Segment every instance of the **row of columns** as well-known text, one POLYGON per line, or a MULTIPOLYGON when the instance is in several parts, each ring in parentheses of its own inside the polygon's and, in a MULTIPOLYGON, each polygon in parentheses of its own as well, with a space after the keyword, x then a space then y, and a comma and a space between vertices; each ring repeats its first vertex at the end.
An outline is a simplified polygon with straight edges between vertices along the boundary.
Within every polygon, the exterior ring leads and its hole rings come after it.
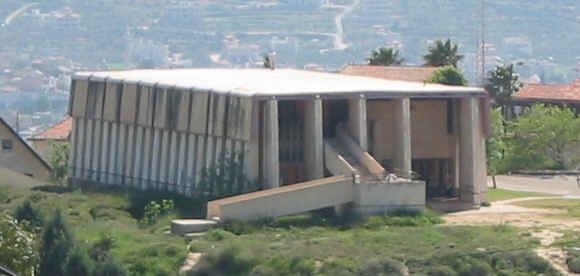
MULTIPOLYGON (((461 197, 467 201, 479 204, 481 200, 477 195, 481 194, 481 187, 486 185, 480 181, 485 180, 485 155, 484 142, 481 129, 481 117, 478 98, 469 97, 460 100, 459 156, 460 160, 459 173, 459 178, 461 189, 461 197)), ((324 151, 322 99, 316 98, 307 102, 305 108, 305 125, 304 140, 306 177, 310 180, 324 177, 324 151)), ((394 126, 392 136, 394 146, 393 153, 393 168, 397 174, 410 177, 412 169, 411 126, 411 98, 394 99, 394 126)), ((272 188, 280 186, 278 110, 277 100, 273 99, 265 102, 263 115, 264 147, 263 156, 264 180, 267 187, 272 188)), ((366 99, 349 99, 349 127, 351 135, 364 151, 368 151, 367 112, 366 99)))

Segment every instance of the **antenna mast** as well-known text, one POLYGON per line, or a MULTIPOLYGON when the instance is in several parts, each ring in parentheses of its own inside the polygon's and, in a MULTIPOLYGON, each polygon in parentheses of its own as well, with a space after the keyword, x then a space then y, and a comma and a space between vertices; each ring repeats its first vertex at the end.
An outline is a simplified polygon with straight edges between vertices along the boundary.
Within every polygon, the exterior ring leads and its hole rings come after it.
POLYGON ((480 29, 480 38, 479 45, 480 43, 479 56, 480 56, 479 65, 480 66, 479 71, 480 83, 482 87, 485 85, 486 65, 486 54, 485 31, 486 26, 485 17, 485 0, 481 0, 480 3, 480 24, 481 22, 480 29))

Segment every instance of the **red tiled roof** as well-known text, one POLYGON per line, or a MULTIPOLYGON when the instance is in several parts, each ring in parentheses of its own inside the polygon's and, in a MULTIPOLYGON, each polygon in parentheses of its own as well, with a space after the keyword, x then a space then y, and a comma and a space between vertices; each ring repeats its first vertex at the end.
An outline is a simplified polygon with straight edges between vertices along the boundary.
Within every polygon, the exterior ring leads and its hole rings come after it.
POLYGON ((576 102, 580 103, 580 79, 579 79, 569 84, 527 84, 517 93, 512 97, 517 101, 536 101, 559 102, 576 102))
POLYGON ((382 66, 360 65, 347 65, 340 70, 340 74, 377 78, 392 80, 420 82, 424 82, 432 76, 437 69, 436 67, 424 67, 402 66, 382 66))
POLYGON ((58 123, 31 138, 30 140, 67 140, 70 135, 72 127, 72 118, 68 116, 58 123))

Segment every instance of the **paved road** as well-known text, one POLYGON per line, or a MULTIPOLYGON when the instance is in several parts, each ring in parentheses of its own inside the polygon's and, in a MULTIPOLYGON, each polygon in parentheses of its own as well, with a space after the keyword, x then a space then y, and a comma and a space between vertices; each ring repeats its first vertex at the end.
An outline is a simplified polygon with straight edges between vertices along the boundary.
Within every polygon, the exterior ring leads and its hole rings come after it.
MULTIPOLYGON (((496 176, 496 179, 498 188, 513 190, 534 192, 547 193, 566 196, 580 197, 580 188, 576 181, 576 176, 534 176, 512 175, 511 176, 505 175, 496 176)), ((488 179, 488 185, 492 186, 491 178, 488 179)))

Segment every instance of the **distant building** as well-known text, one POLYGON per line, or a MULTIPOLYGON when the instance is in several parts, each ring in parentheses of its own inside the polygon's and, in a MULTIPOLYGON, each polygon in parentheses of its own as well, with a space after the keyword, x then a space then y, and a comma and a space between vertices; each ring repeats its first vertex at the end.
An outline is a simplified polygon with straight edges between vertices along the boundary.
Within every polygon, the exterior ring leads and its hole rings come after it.
POLYGON ((575 110, 576 114, 580 114, 580 78, 570 84, 525 84, 523 88, 511 98, 513 103, 516 107, 524 107, 539 103, 562 106, 569 106, 575 110))
POLYGON ((46 160, 48 160, 50 155, 52 152, 52 144, 61 144, 68 143, 70 138, 70 134, 72 129, 72 118, 67 116, 66 118, 54 125, 35 135, 28 139, 32 144, 33 148, 46 160))
POLYGON ((32 177, 44 180, 49 180, 51 173, 51 168, 14 130, 0 117, 0 167, 6 168, 32 177))
POLYGON ((383 66, 361 65, 347 65, 340 70, 341 74, 356 76, 360 76, 377 78, 389 80, 394 80, 418 82, 426 82, 434 73, 439 68, 435 67, 427 67, 405 66, 383 66))

